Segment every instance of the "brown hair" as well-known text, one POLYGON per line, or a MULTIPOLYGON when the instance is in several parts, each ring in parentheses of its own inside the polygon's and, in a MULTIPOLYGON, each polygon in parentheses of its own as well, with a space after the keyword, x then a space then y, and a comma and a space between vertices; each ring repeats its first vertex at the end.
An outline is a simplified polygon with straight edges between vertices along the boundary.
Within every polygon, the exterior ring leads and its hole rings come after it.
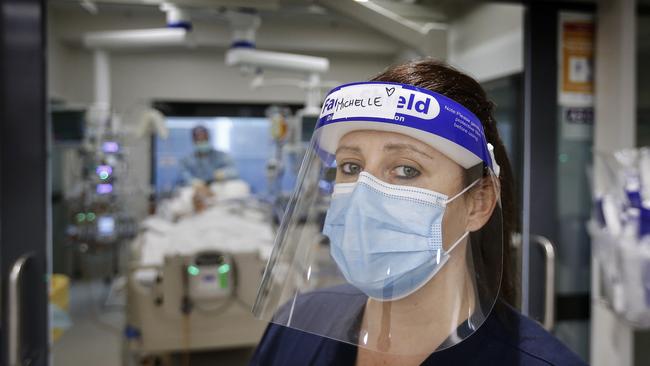
POLYGON ((517 228, 517 224, 514 197, 514 186, 511 166, 504 145, 499 136, 493 113, 495 106, 488 98, 485 92, 478 82, 469 76, 438 60, 428 58, 389 67, 385 70, 370 80, 377 81, 396 82, 415 86, 433 91, 446 96, 461 104, 475 114, 481 121, 488 142, 494 146, 495 158, 500 167, 500 175, 503 239, 503 269, 499 297, 512 306, 516 306, 516 281, 514 275, 514 262, 511 256, 511 242, 512 234, 517 228))

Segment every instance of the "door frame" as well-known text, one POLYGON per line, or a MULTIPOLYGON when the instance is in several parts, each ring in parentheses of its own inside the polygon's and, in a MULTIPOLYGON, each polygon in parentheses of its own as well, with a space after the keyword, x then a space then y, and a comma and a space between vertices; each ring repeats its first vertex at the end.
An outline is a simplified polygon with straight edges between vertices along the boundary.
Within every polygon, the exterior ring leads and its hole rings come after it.
POLYGON ((9 357, 15 355, 19 364, 29 361, 30 365, 47 365, 49 341, 48 314, 48 280, 50 237, 50 196, 49 192, 48 143, 46 68, 46 8, 44 0, 0 0, 0 294, 0 365, 9 365, 9 357), (28 258, 21 269, 17 265, 21 258, 28 258), (11 272, 18 281, 10 281, 11 272), (10 298, 9 290, 14 290, 10 298), (17 335, 15 339, 10 334, 17 335))

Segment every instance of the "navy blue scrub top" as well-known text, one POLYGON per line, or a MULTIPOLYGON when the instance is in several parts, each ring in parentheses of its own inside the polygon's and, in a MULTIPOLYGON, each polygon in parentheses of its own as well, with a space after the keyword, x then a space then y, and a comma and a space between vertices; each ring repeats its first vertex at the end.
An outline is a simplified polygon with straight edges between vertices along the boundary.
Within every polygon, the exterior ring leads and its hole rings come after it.
MULTIPOLYGON (((483 324, 472 334, 459 344, 431 354, 421 365, 587 365, 579 357, 534 321, 522 315, 514 309, 501 302, 499 307, 500 314, 493 310, 483 324)), ((356 365, 357 347, 347 343, 276 324, 271 322, 265 332, 260 343, 249 365, 280 365, 284 366, 297 365, 356 365)), ((349 339, 346 335, 337 336, 337 332, 356 332, 361 320, 362 313, 367 297, 352 286, 339 286, 335 291, 322 290, 302 295, 297 299, 293 311, 280 311, 275 320, 279 323, 287 324, 286 314, 290 313, 292 326, 304 329, 308 327, 300 325, 302 321, 316 321, 323 324, 319 328, 329 335, 349 339), (352 329, 337 328, 342 324, 353 325, 352 329)), ((467 323, 459 326, 458 333, 467 331, 467 323)))

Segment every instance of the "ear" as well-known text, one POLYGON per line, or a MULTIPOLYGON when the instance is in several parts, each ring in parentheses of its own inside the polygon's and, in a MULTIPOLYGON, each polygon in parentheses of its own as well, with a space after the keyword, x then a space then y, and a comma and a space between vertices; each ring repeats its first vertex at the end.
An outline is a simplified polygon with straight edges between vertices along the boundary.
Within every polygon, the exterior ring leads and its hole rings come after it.
POLYGON ((468 209, 467 224, 467 231, 474 232, 482 228, 489 220, 497 204, 500 193, 498 183, 495 178, 489 176, 487 177, 483 177, 475 187, 468 192, 467 205, 468 209))

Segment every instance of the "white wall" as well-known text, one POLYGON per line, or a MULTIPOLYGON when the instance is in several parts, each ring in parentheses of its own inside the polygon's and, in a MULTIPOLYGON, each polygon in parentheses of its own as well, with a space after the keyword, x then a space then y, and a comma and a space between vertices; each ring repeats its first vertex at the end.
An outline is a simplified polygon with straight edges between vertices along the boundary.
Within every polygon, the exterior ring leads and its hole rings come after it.
POLYGON ((450 22, 448 34, 448 62, 468 73, 480 81, 486 81, 509 75, 523 71, 523 35, 524 19, 523 6, 510 4, 486 4, 480 5, 461 15, 450 22))
MULTIPOLYGON (((124 122, 128 129, 133 123, 128 118, 137 107, 148 105, 154 100, 271 103, 303 103, 304 95, 300 89, 289 87, 278 87, 253 90, 249 87, 250 77, 242 76, 237 69, 226 67, 224 63, 224 52, 230 41, 230 33, 224 23, 202 21, 194 23, 199 46, 193 49, 184 48, 121 52, 111 53, 111 93, 114 108, 127 118, 124 122)), ((378 34, 350 23, 315 22, 311 19, 275 19, 262 24, 258 34, 258 48, 307 53, 330 58, 330 70, 322 79, 346 82, 366 79, 391 64, 400 46, 378 34)), ((116 13, 93 15, 67 9, 50 9, 48 41, 48 85, 50 96, 77 105, 88 105, 93 99, 93 54, 80 46, 81 35, 86 31, 159 27, 164 25, 164 17, 144 14, 116 13)), ((129 161, 139 185, 146 186, 149 181, 149 141, 130 139, 131 151, 129 161)), ((134 199, 131 209, 142 216, 146 210, 146 196, 134 199)), ((268 77, 289 75, 269 72, 268 77)))

